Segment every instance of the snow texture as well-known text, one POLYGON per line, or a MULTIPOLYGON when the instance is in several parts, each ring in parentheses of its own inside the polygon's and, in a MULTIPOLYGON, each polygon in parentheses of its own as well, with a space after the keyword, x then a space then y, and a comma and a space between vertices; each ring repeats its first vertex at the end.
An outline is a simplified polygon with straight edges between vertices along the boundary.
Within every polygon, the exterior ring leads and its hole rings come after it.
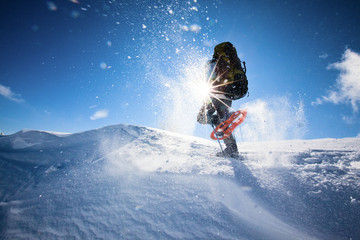
POLYGON ((0 138, 0 239, 7 239, 360 239, 360 138, 244 143, 238 143, 242 160, 219 158, 212 155, 218 150, 217 143, 202 139, 144 127, 125 125, 115 125, 76 134, 65 134, 28 130, 0 138))

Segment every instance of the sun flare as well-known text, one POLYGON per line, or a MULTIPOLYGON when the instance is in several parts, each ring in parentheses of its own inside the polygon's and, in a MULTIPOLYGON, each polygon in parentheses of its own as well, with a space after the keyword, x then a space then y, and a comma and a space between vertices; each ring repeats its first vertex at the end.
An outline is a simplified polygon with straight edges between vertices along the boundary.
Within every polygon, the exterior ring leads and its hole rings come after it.
POLYGON ((212 87, 211 89, 211 84, 207 82, 203 81, 202 81, 198 84, 197 89, 199 94, 200 100, 201 98, 204 102, 205 101, 210 97, 211 91, 212 87))

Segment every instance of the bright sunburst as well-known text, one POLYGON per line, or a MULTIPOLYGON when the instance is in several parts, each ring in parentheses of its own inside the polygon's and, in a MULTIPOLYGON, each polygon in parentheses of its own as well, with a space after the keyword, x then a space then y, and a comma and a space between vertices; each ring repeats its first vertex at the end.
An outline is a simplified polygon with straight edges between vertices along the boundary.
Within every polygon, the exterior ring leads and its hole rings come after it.
POLYGON ((203 80, 204 81, 200 81, 197 85, 197 89, 199 96, 199 97, 202 101, 206 101, 210 96, 212 88, 211 83, 207 82, 203 80))

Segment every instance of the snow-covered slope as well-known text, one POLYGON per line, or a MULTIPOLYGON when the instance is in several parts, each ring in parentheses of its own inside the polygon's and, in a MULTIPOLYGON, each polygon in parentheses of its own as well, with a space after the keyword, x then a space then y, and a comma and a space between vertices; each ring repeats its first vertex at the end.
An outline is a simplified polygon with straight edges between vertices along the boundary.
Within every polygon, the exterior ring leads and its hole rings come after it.
POLYGON ((219 239, 360 239, 360 139, 328 139, 308 141, 294 141, 251 143, 239 143, 242 161, 211 156, 218 150, 217 143, 198 138, 180 135, 160 130, 128 125, 116 125, 76 134, 63 134, 38 131, 22 131, 0 139, 0 238, 7 239, 219 239))

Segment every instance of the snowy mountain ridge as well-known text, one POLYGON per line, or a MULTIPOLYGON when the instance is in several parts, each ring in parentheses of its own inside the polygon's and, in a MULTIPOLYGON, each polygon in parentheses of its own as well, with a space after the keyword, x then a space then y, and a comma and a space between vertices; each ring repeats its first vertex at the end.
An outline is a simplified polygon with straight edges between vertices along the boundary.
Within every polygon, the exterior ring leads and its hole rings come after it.
POLYGON ((116 125, 74 134, 53 133, 44 131, 26 130, 0 138, 0 206, 1 238, 8 239, 36 238, 45 239, 91 239, 95 238, 110 239, 342 239, 360 239, 360 138, 279 141, 275 142, 238 143, 242 160, 220 158, 212 156, 219 148, 216 142, 208 140, 145 127, 129 125, 116 125))

